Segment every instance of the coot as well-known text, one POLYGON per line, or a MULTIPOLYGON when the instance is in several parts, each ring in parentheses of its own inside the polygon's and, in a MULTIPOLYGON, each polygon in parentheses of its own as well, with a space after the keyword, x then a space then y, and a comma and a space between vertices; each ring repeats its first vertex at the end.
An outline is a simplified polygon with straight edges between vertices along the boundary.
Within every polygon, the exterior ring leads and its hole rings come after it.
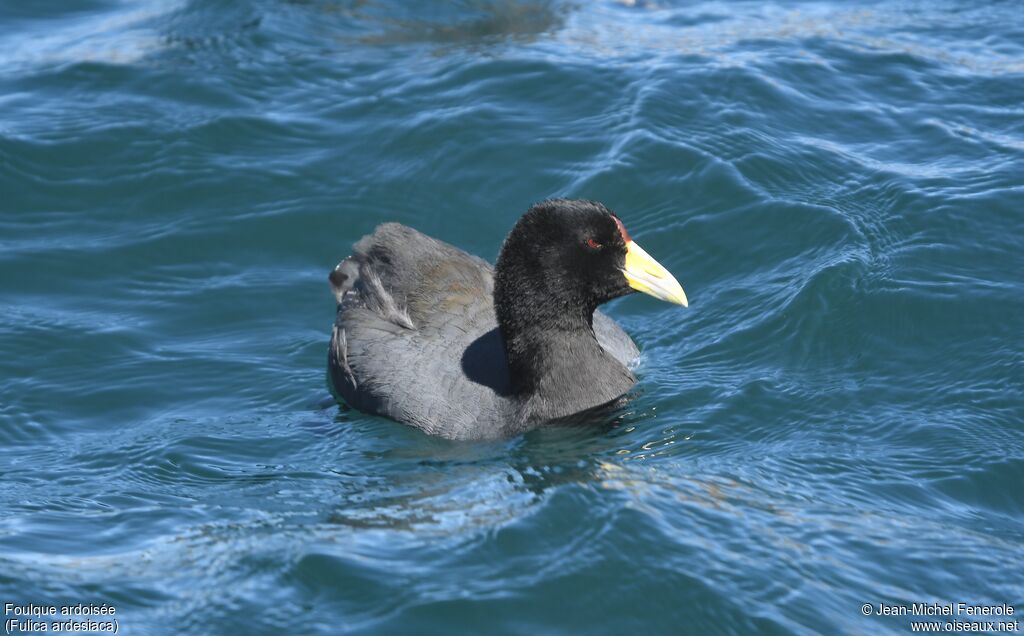
POLYGON ((637 382, 627 365, 639 354, 635 343, 619 326, 596 308, 601 304, 637 290, 685 307, 688 300, 676 279, 632 240, 618 217, 601 203, 584 200, 554 199, 535 204, 523 215, 506 238, 493 271, 485 261, 398 223, 385 223, 356 243, 353 251, 328 276, 338 304, 328 357, 329 380, 334 394, 356 409, 389 417, 435 435, 458 440, 489 439, 509 436, 617 400, 637 382))

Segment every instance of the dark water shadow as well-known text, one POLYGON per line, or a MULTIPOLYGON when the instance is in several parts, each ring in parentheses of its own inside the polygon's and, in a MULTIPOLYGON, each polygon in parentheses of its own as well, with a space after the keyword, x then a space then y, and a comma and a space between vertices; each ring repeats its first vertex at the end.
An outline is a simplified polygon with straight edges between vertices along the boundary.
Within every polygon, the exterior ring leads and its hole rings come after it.
POLYGON ((444 10, 409 11, 409 5, 403 5, 402 11, 389 13, 383 5, 367 2, 352 17, 378 27, 375 33, 361 37, 359 41, 366 44, 384 45, 414 43, 425 43, 446 46, 472 46, 507 41, 532 41, 561 29, 572 6, 562 2, 542 0, 499 1, 493 0, 465 0, 446 5, 444 10))

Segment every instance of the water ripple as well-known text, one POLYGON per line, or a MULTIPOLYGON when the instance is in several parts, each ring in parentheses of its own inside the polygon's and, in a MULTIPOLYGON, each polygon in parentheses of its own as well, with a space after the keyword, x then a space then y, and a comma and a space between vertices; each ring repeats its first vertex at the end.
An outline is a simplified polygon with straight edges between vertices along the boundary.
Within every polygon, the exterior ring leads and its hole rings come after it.
POLYGON ((874 4, 629 1, 466 0, 444 5, 329 0, 124 3, 92 0, 72 7, 36 3, 0 8, 0 280, 0 476, 0 590, 17 602, 109 602, 133 633, 215 633, 473 631, 497 621, 510 632, 535 633, 566 624, 587 632, 786 633, 908 632, 906 623, 858 615, 863 602, 1019 603, 1023 502, 1016 487, 1024 478, 1021 213, 1024 154, 1021 32, 1013 3, 874 4), (641 345, 640 384, 625 409, 590 428, 551 429, 488 445, 451 444, 325 400, 325 346, 335 307, 324 276, 360 236, 387 219, 403 222, 492 260, 514 219, 536 199, 566 195, 600 199, 615 209, 640 243, 680 277, 692 301, 688 311, 634 296, 607 307, 641 345))

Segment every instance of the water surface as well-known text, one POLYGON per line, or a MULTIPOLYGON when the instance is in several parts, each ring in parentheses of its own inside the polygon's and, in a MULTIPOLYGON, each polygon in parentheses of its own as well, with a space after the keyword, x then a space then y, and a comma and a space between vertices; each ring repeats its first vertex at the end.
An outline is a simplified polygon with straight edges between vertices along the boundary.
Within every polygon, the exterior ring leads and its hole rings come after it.
POLYGON ((0 602, 112 604, 128 634, 445 633, 494 629, 503 633, 909 633, 909 619, 861 615, 863 603, 958 602, 1024 606, 1024 241, 1024 23, 1016 2, 500 2, 92 0, 9 3, 0 8, 0 588, 0 602), (642 346, 641 393, 617 422, 590 430, 540 431, 500 443, 462 445, 431 439, 394 423, 324 403, 326 349, 335 306, 325 276, 379 222, 397 220, 493 261, 504 235, 530 203, 551 196, 598 198, 621 215, 634 238, 679 277, 692 301, 688 311, 634 295, 606 307, 642 346))

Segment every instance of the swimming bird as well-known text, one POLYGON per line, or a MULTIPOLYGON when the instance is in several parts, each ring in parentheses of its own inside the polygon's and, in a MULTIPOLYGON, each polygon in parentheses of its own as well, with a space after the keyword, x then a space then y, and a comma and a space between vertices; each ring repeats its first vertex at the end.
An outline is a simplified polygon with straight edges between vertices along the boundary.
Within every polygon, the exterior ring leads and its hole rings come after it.
POLYGON ((504 242, 493 271, 486 261, 398 223, 385 223, 355 244, 353 254, 337 265, 328 277, 338 305, 328 355, 329 383, 335 396, 358 410, 389 417, 434 435, 460 441, 505 438, 617 400, 638 382, 627 365, 640 354, 631 337, 596 308, 606 301, 637 291, 686 307, 688 298, 675 278, 632 240, 619 218, 600 202, 554 198, 533 205, 515 225, 504 242))

